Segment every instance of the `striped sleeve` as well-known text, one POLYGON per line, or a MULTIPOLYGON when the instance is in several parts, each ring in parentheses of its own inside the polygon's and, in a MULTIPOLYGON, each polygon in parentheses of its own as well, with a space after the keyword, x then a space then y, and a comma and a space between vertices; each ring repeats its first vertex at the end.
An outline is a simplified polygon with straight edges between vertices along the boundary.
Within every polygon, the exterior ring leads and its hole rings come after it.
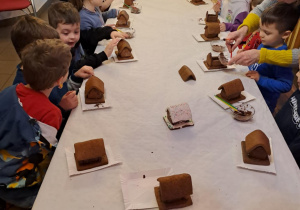
POLYGON ((298 65, 298 57, 299 49, 289 50, 269 50, 265 48, 261 48, 260 51, 260 56, 259 63, 265 63, 282 66, 286 67, 291 66, 295 66, 291 64, 295 64, 298 65))
POLYGON ((260 17, 258 15, 251 13, 249 13, 246 18, 245 18, 243 22, 238 28, 239 29, 243 26, 247 26, 248 28, 248 32, 247 34, 251 33, 258 29, 259 27, 259 21, 260 17))

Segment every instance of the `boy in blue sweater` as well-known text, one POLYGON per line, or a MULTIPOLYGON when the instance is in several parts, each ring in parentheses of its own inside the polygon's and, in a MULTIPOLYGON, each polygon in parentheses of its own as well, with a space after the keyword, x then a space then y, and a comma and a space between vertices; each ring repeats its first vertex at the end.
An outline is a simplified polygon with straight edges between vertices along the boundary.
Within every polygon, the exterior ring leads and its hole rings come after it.
MULTIPOLYGON (((264 11, 261 17, 260 22, 260 35, 262 43, 257 49, 265 48, 275 50, 287 50, 287 45, 283 42, 290 35, 297 23, 299 16, 297 9, 293 5, 280 2, 269 8, 264 11)), ((278 66, 265 63, 260 64, 256 63, 248 67, 250 70, 245 74, 250 78, 255 80, 272 114, 276 106, 277 101, 281 93, 287 92, 291 89, 292 85, 293 77, 292 68, 278 66)))

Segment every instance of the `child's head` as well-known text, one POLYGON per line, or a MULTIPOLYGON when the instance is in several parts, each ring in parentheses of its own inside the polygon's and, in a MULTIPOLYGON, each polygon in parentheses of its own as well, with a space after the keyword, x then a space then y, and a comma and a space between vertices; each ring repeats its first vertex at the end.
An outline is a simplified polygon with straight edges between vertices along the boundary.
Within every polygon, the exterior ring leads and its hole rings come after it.
POLYGON ((80 18, 79 14, 77 10, 71 3, 65 2, 59 2, 52 4, 49 9, 48 14, 49 23, 59 34, 60 38, 63 42, 73 48, 78 41, 80 37, 80 18))
POLYGON ((46 39, 42 40, 40 39, 26 46, 24 50, 21 52, 23 68, 23 72, 26 83, 29 84, 31 88, 37 91, 45 90, 61 84, 67 79, 68 74, 68 70, 72 56, 70 51, 70 47, 65 44, 59 39, 46 39))
POLYGON ((57 31, 53 29, 50 25, 43 20, 32 16, 31 15, 27 15, 22 17, 13 25, 11 32, 11 39, 15 49, 20 58, 21 58, 21 52, 25 47, 27 45, 39 39, 55 39, 59 38, 57 31))
POLYGON ((299 18, 298 10, 296 8, 293 4, 288 4, 280 2, 268 8, 262 13, 260 21, 260 36, 263 44, 272 47, 277 47, 283 45, 284 41, 290 34, 293 30, 297 23, 299 18))

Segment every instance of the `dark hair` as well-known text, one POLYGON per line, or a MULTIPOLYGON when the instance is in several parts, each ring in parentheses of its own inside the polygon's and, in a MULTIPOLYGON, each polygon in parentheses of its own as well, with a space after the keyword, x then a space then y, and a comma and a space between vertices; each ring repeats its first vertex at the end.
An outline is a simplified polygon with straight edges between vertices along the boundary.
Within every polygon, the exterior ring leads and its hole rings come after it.
POLYGON ((275 23, 276 29, 280 32, 278 33, 282 33, 289 30, 289 31, 293 31, 293 30, 296 25, 298 21, 299 17, 298 11, 295 5, 296 4, 288 4, 283 2, 279 2, 274 5, 268 8, 262 13, 261 17, 261 21, 262 25, 267 25, 275 23))
POLYGON ((83 7, 83 0, 69 0, 68 2, 72 3, 77 10, 80 11, 83 7))
POLYGON ((53 3, 50 7, 48 11, 48 17, 49 23, 52 27, 56 29, 59 23, 64 24, 75 24, 80 23, 80 18, 79 13, 77 10, 71 3, 67 2, 56 2, 58 3, 53 3))
POLYGON ((26 15, 22 17, 13 25, 11 32, 11 39, 15 49, 20 58, 21 58, 21 52, 25 47, 27 45, 39 39, 58 39, 59 35, 56 30, 43 20, 30 15, 26 15))
POLYGON ((70 63, 72 57, 69 46, 65 44, 59 39, 40 39, 26 46, 22 52, 22 56, 23 72, 26 83, 28 83, 33 90, 39 91, 48 89, 53 87, 54 83, 59 79, 67 74, 70 63))

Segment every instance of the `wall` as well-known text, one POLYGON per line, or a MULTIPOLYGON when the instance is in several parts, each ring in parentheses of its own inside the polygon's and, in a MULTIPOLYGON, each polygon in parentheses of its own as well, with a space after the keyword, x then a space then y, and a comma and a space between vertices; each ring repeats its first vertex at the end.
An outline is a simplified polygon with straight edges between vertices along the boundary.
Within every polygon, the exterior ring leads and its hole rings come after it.
MULTIPOLYGON (((0 12, 0 20, 6 19, 18 16, 24 15, 24 12, 22 11, 6 11, 4 12, 0 12)), ((34 1, 35 7, 36 7, 36 11, 40 11, 38 10, 48 1, 46 0, 31 0, 34 1)), ((29 7, 30 9, 31 11, 31 7, 29 7)), ((14 0, 10 0, 12 1, 14 0)))

